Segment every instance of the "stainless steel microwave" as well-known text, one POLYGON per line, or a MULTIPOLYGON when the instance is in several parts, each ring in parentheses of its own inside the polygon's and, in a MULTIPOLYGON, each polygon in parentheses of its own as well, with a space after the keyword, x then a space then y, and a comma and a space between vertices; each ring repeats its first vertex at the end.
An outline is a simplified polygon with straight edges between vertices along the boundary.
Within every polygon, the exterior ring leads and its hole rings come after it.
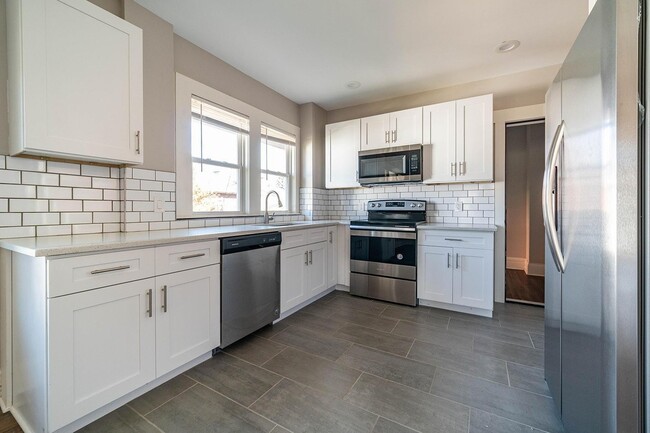
POLYGON ((409 145, 382 149, 374 149, 359 152, 358 167, 359 181, 361 185, 369 186, 373 185, 397 183, 418 182, 422 181, 422 145, 409 145))

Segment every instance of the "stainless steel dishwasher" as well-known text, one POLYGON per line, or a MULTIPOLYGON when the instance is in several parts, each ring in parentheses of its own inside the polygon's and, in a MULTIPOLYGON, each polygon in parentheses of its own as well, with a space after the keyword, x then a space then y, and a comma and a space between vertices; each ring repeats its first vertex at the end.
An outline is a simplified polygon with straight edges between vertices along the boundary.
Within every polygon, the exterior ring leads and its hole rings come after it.
POLYGON ((221 240, 221 347, 223 348, 233 343, 279 318, 280 312, 280 254, 281 232, 266 233, 225 238, 221 240))

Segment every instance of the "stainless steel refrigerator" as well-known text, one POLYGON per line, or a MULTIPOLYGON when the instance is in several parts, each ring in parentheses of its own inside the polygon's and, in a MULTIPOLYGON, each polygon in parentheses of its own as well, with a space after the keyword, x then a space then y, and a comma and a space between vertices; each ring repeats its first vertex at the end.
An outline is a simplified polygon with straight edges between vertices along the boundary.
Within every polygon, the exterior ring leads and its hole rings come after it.
POLYGON ((545 292, 545 378, 568 433, 590 433, 639 432, 642 424, 639 328, 640 324, 639 285, 639 186, 641 169, 639 154, 639 107, 636 100, 639 86, 639 8, 637 1, 621 0, 598 0, 546 96, 546 165, 544 180, 543 203, 546 234, 545 292))

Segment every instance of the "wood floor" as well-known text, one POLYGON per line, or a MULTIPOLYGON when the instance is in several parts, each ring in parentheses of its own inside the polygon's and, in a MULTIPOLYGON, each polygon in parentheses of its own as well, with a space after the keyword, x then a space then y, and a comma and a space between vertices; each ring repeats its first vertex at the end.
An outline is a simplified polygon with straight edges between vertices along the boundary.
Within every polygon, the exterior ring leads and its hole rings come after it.
POLYGON ((18 425, 13 416, 9 412, 2 414, 0 412, 0 433, 21 433, 22 429, 18 425))
POLYGON ((518 300, 544 304, 544 277, 527 275, 524 271, 520 270, 506 269, 506 299, 511 300, 518 300))

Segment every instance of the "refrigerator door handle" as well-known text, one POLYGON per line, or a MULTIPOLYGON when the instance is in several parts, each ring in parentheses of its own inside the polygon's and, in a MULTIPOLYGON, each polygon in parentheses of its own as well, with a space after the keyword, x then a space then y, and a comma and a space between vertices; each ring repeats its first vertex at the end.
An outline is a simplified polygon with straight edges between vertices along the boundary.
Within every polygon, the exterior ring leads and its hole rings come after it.
POLYGON ((542 197, 543 214, 546 236, 550 244, 550 250, 555 263, 558 270, 563 273, 566 266, 565 259, 562 253, 554 215, 552 182, 553 178, 553 169, 557 163, 559 155, 560 145, 565 133, 565 123, 563 120, 558 127, 554 136, 550 149, 544 173, 542 197))

